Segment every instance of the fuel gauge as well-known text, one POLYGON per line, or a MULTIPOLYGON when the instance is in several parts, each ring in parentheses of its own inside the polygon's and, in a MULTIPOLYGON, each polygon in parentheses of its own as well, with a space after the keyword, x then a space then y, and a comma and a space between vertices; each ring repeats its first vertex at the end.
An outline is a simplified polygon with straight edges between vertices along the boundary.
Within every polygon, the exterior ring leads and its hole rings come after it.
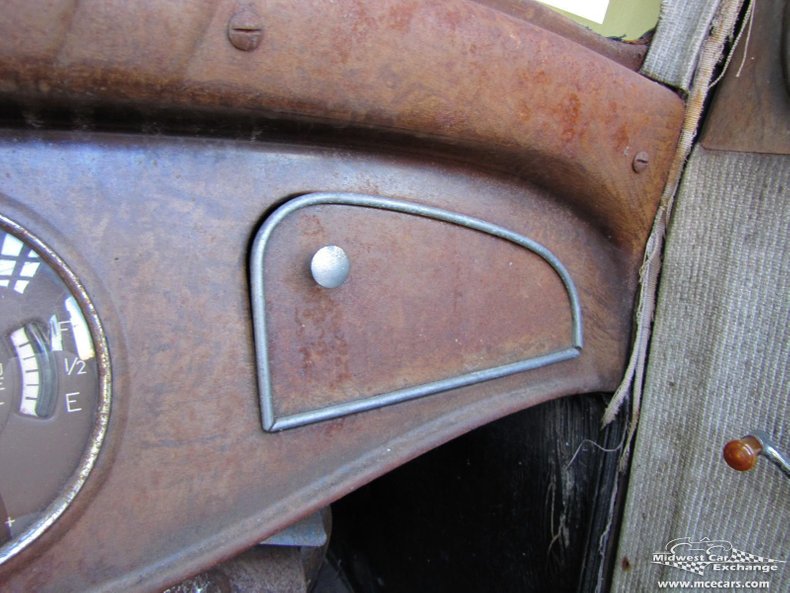
POLYGON ((60 516, 81 489, 93 466, 105 433, 110 406, 110 374, 106 347, 100 324, 90 301, 78 279, 46 245, 17 224, 0 215, 0 564, 15 555, 30 544, 60 516))

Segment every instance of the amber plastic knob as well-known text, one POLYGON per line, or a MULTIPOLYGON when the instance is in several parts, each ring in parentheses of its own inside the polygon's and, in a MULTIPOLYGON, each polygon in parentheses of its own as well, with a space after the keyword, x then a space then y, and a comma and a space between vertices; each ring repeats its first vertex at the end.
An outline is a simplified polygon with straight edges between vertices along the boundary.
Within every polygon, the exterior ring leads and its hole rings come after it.
POLYGON ((741 439, 732 440, 725 445, 723 452, 724 459, 731 468, 740 471, 746 471, 751 469, 755 466, 762 448, 762 446, 756 438, 751 436, 747 436, 741 439))

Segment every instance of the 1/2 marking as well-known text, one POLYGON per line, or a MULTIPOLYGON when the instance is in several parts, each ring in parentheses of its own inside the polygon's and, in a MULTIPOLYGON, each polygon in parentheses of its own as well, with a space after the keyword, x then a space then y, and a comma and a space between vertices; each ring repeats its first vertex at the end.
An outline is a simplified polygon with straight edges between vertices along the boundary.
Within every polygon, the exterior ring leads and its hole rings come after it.
POLYGON ((85 361, 79 358, 76 358, 69 360, 68 356, 64 358, 65 370, 67 375, 83 375, 87 374, 86 365, 85 361))
POLYGON ((66 412, 71 413, 78 412, 82 411, 82 408, 78 407, 79 403, 76 399, 80 394, 80 392, 65 393, 66 412))
MULTIPOLYGON (((4 367, 3 363, 0 363, 0 391, 4 391, 5 390, 4 379, 5 381, 4 372, 4 367)), ((1 405, 5 402, 0 402, 0 406, 1 405)))

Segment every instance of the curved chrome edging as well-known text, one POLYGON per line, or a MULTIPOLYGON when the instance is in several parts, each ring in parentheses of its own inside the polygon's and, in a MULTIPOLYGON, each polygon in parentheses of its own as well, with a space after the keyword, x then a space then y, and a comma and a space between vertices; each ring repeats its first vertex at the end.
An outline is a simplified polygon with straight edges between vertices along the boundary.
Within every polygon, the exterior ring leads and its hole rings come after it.
POLYGON ((96 462, 108 427, 112 396, 111 389, 112 381, 109 351, 104 331, 94 306, 85 289, 77 277, 59 256, 43 242, 25 228, 0 214, 0 230, 4 230, 14 235, 33 247, 43 261, 47 262, 63 281, 78 303, 91 331, 96 355, 100 388, 98 405, 88 447, 82 455, 80 463, 75 473, 67 483, 63 491, 42 513, 41 518, 34 522, 19 536, 13 539, 0 548, 0 566, 21 552, 56 522, 72 502, 84 485, 96 462))
POLYGON ((264 223, 254 240, 251 257, 251 285, 254 329, 263 430, 270 432, 284 430, 398 403, 507 376, 576 358, 580 355, 583 345, 582 313, 578 293, 569 272, 555 255, 542 245, 522 235, 485 221, 441 209, 388 198, 350 193, 312 193, 291 200, 276 210, 264 223), (572 322, 571 347, 528 359, 365 398, 279 418, 275 414, 271 386, 265 313, 265 294, 263 264, 269 239, 276 226, 296 210, 317 205, 345 205, 388 210, 446 222, 488 234, 509 241, 534 253, 548 263, 561 279, 570 300, 572 322))

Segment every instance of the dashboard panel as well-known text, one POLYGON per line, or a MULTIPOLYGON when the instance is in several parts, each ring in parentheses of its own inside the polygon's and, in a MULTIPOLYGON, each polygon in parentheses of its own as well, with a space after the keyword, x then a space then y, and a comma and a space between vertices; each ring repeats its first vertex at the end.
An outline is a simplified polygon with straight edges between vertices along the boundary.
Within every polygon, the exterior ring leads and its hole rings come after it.
MULTIPOLYGON (((293 10, 277 2, 252 3, 265 25, 260 46, 243 52, 228 42, 228 23, 237 9, 230 1, 181 7, 115 3, 115 9, 63 2, 49 12, 54 38, 20 37, 20 30, 35 28, 35 3, 17 3, 18 23, 0 17, 0 100, 21 118, 0 131, 0 213, 51 250, 61 280, 78 282, 84 311, 95 312, 106 347, 112 402, 103 443, 79 493, 51 526, 0 565, 0 579, 7 591, 156 591, 236 554, 397 466, 479 425, 558 396, 615 389, 623 373, 641 256, 672 161, 683 115, 683 100, 631 70, 613 46, 575 33, 570 40, 531 21, 507 2, 332 3, 317 20, 308 4, 293 10), (324 247, 342 247, 351 265, 338 286, 322 286, 311 272, 311 259, 324 247), (109 113, 144 122, 133 130, 114 131, 109 113), (55 111, 72 119, 63 131, 36 114, 55 111), (120 13, 129 36, 114 34, 120 13)), ((65 384, 51 393, 61 409, 77 406, 65 384)), ((7 339, 20 323, 3 324, 7 339)), ((92 419, 108 419, 99 405, 92 419)))
MULTIPOLYGON (((11 588, 47 590, 36 574, 59 574, 56 590, 131 588, 133 579, 166 584, 168 578, 249 545, 404 461, 468 429, 550 397, 613 388, 621 375, 636 278, 623 272, 633 264, 628 255, 602 237, 595 227, 542 191, 500 176, 470 173, 449 163, 418 161, 404 156, 253 143, 107 135, 14 133, 0 141, 4 213, 42 237, 76 270, 105 325, 113 372, 113 407, 107 438, 91 487, 39 543, 34 564, 24 554, 2 567, 11 588), (578 287, 586 344, 577 359, 374 410, 267 435, 261 428, 248 261, 252 239, 267 215, 291 197, 320 191, 369 192, 460 212, 520 231, 547 246, 563 262, 578 287)), ((499 264, 479 266, 475 280, 454 273, 456 285, 438 285, 434 295, 456 291, 471 295, 461 309, 487 305, 475 301, 476 287, 497 286, 497 291, 517 290, 533 281, 550 285, 544 290, 514 297, 536 302, 536 295, 554 296, 540 309, 524 309, 522 322, 536 315, 569 334, 568 302, 550 274, 511 245, 489 239, 488 255, 499 264), (524 274, 502 275, 513 260, 524 274)), ((399 380, 410 380, 408 344, 386 345, 390 336, 381 333, 381 310, 354 308, 360 335, 398 353, 390 363, 406 365, 399 380)), ((405 222, 411 245, 422 240, 437 245, 435 225, 458 234, 451 224, 418 220, 405 222)), ((290 313, 320 325, 332 317, 331 310, 316 318, 309 285, 303 302, 288 300, 290 313)), ((442 262, 466 259, 469 242, 453 236, 440 252, 442 262)), ((506 326, 499 359, 516 337, 534 350, 535 331, 523 336, 506 326)), ((307 260, 289 272, 298 278, 297 294, 310 280, 307 260)), ((479 320, 457 334, 466 340, 480 338, 479 320)), ((436 315, 429 298, 413 303, 436 315)), ((407 289, 412 278, 398 276, 393 282, 407 289)), ((276 253, 283 258, 293 253, 286 242, 276 253)), ((298 233, 284 231, 283 241, 298 241, 298 233)), ((456 364, 445 350, 439 358, 456 364)), ((336 335, 327 342, 337 352, 336 335)))

